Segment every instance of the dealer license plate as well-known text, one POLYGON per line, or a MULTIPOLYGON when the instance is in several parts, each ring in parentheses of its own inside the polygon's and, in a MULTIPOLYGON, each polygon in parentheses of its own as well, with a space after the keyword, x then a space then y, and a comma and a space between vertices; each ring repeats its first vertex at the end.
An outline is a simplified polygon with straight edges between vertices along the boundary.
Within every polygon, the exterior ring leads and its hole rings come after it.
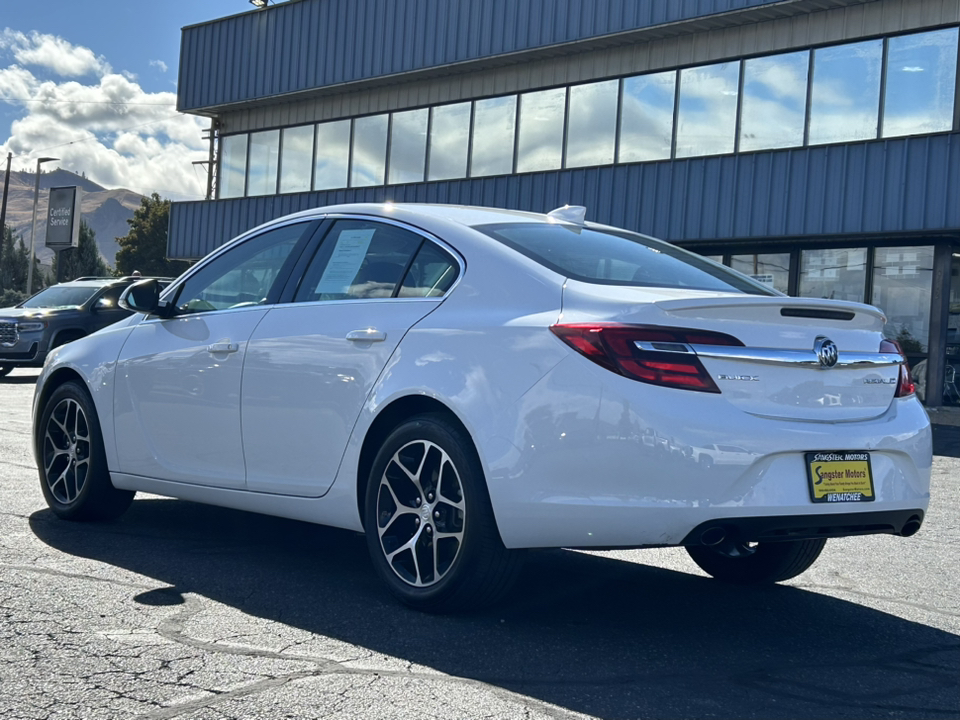
POLYGON ((811 500, 816 503, 863 502, 874 501, 875 497, 869 453, 860 451, 831 451, 827 452, 805 452, 805 457, 811 500))

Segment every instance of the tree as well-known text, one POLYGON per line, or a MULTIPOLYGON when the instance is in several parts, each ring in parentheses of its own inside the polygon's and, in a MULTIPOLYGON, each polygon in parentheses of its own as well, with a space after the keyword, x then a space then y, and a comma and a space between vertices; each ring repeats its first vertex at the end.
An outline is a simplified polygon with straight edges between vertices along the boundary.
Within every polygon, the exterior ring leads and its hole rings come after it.
POLYGON ((154 192, 151 197, 142 199, 140 208, 135 211, 134 217, 128 220, 130 230, 126 237, 116 238, 120 247, 116 256, 116 269, 120 275, 131 275, 135 270, 146 276, 161 276, 174 277, 180 274, 190 266, 186 261, 169 260, 166 256, 170 201, 162 199, 154 192))
POLYGON ((57 252, 53 266, 53 277, 65 281, 69 281, 82 276, 107 276, 111 274, 110 268, 100 254, 95 238, 95 231, 81 218, 79 234, 78 246, 57 252))
MULTIPOLYGON (((29 263, 29 252, 21 236, 15 244, 12 230, 6 225, 0 245, 0 307, 7 307, 17 304, 26 297, 27 270, 29 263)), ((34 292, 42 289, 47 283, 47 277, 38 260, 34 263, 34 292)))

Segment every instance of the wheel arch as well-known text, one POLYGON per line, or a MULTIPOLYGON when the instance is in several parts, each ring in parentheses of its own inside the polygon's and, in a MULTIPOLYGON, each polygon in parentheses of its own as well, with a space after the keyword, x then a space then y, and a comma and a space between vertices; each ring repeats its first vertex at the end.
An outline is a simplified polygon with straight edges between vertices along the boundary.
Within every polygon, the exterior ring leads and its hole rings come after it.
POLYGON ((472 437, 464 424, 452 409, 437 399, 424 395, 407 395, 393 400, 380 410, 365 434, 358 460, 356 482, 356 503, 361 525, 364 521, 364 501, 369 473, 380 447, 389 434, 407 418, 424 413, 435 413, 443 415, 470 439, 476 454, 477 449, 472 437))
POLYGON ((49 349, 51 350, 62 345, 79 339, 88 335, 87 331, 81 328, 73 327, 69 327, 58 330, 52 337, 49 349))

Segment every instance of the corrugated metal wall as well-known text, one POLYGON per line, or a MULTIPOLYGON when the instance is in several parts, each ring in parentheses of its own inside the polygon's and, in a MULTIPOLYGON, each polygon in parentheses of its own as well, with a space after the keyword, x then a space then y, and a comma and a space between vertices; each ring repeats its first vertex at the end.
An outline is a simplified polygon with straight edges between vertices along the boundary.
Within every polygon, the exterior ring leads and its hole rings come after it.
MULTIPOLYGON (((766 5, 783 6, 799 0, 507 0, 300 0, 183 29, 178 90, 178 109, 184 111, 278 95, 537 48, 766 5)), ((821 0, 820 6, 838 5, 845 0, 821 0)))
POLYGON ((247 107, 220 114, 220 131, 225 134, 308 123, 423 106, 550 86, 567 84, 773 52, 789 50, 960 22, 960 0, 886 0, 705 31, 692 35, 675 36, 540 59, 504 67, 473 70, 437 78, 413 80, 297 101, 247 107))
POLYGON ((757 153, 442 182, 193 203, 176 203, 172 206, 168 252, 173 257, 197 258, 251 227, 287 213, 335 203, 384 201, 470 204, 546 212, 565 203, 586 205, 588 219, 636 230, 676 242, 846 235, 960 231, 960 133, 757 153))

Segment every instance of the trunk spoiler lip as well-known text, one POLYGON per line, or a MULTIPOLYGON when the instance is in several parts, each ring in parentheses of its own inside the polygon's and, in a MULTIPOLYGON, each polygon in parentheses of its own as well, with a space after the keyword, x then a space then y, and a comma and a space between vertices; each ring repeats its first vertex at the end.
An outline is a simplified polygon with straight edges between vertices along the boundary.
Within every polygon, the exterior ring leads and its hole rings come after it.
POLYGON ((874 306, 851 301, 783 296, 773 297, 734 295, 726 295, 721 297, 695 297, 654 301, 652 304, 668 313, 700 309, 719 309, 727 307, 741 308, 745 306, 760 308, 808 308, 812 310, 844 310, 860 314, 865 314, 878 318, 885 322, 886 318, 883 312, 874 306))

